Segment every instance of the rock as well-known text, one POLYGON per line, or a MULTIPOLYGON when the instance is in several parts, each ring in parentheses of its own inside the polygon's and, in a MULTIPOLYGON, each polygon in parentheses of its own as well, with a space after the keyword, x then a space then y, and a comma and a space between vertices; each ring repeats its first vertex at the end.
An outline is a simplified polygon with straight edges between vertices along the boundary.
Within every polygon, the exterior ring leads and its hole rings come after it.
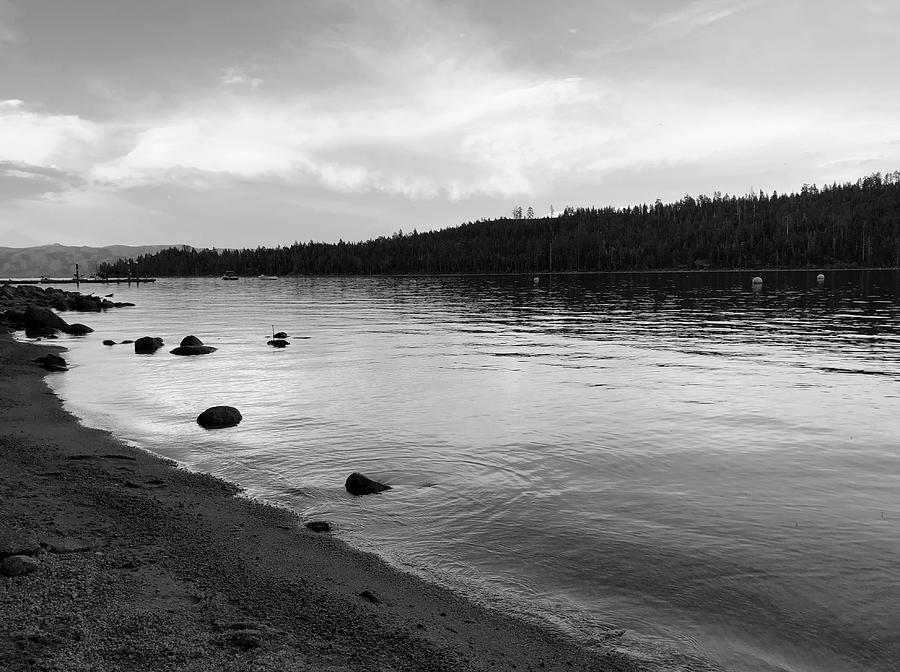
POLYGON ((276 333, 273 335, 273 339, 285 339, 289 336, 284 332, 283 331, 276 333))
POLYGON ((236 426, 242 421, 242 416, 238 409, 228 406, 216 406, 207 409, 197 417, 197 423, 207 429, 216 428, 222 428, 236 426))
POLYGON ((108 339, 103 341, 103 345, 107 346, 111 346, 116 345, 116 342, 112 340, 108 340, 108 339))
POLYGON ((69 326, 65 321, 50 309, 37 306, 33 304, 29 304, 26 308, 24 314, 26 328, 38 329, 43 328, 47 328, 57 330, 64 330, 69 326))
POLYGON ((41 547, 36 536, 31 532, 27 530, 5 528, 0 530, 0 558, 19 555, 33 555, 41 552, 41 547))
POLYGON ((345 483, 345 487, 348 492, 355 496, 359 496, 378 493, 387 490, 391 489, 391 486, 374 481, 370 479, 358 472, 353 472, 347 479, 345 483))
POLYGON ((30 338, 51 338, 56 337, 57 329, 50 327, 26 327, 25 330, 26 336, 30 338))
POLYGON ((78 323, 70 324, 67 328, 63 330, 66 333, 72 335, 83 335, 91 333, 95 330, 85 325, 78 323))
POLYGON ((52 554, 68 554, 88 552, 93 549, 93 546, 85 542, 69 539, 62 539, 47 544, 47 550, 52 554))
POLYGON ((269 345, 278 348, 283 348, 289 344, 289 342, 285 340, 281 339, 268 340, 267 345, 269 345))
POLYGON ((131 344, 135 342, 132 340, 124 340, 120 343, 125 344, 131 344))
POLYGON ((309 529, 314 532, 320 533, 325 532, 330 532, 332 528, 331 524, 326 521, 309 521, 305 526, 309 529))
POLYGON ((40 364, 45 369, 49 371, 67 371, 68 369, 66 360, 60 356, 52 353, 47 355, 36 358, 34 361, 40 364))
POLYGON ((20 576, 37 570, 39 564, 32 557, 21 555, 14 555, 4 558, 0 564, 0 574, 11 577, 20 576))
POLYGON ((138 338, 134 343, 135 354, 152 354, 163 345, 163 339, 158 337, 145 337, 138 338))
POLYGON ((212 346, 198 345, 182 345, 170 351, 172 354, 186 356, 190 356, 208 354, 214 352, 218 349, 212 346))
POLYGON ((359 596, 368 601, 374 604, 380 604, 380 599, 375 596, 370 590, 365 590, 358 594, 359 596))
POLYGON ((103 300, 99 297, 77 294, 69 300, 70 309, 79 312, 101 312, 103 305, 103 300))
POLYGON ((241 649, 248 650, 260 647, 262 645, 261 638, 261 631, 254 629, 241 629, 233 631, 227 635, 227 640, 231 645, 241 649))
POLYGON ((204 346, 203 342, 197 337, 192 335, 189 335, 182 339, 180 345, 181 347, 198 346, 204 346))

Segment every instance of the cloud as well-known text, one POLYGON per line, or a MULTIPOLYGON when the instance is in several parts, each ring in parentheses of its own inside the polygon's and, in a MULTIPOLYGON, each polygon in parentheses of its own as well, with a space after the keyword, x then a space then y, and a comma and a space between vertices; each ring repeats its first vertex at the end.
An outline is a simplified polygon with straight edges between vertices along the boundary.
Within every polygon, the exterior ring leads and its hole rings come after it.
POLYGON ((90 161, 91 147, 99 141, 102 134, 98 125, 74 115, 50 114, 30 110, 23 101, 16 99, 0 101, 0 161, 19 162, 36 166, 50 166, 57 165, 80 166, 90 161))
POLYGON ((261 78, 248 76, 243 69, 236 67, 228 67, 225 71, 219 78, 219 82, 225 86, 244 86, 249 87, 253 91, 263 84, 264 80, 261 78))

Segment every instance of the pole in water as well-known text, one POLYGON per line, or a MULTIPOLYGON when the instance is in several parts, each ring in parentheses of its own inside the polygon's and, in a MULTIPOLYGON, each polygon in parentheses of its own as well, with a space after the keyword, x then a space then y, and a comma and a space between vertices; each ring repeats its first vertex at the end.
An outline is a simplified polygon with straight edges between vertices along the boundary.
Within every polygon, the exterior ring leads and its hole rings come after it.
POLYGON ((76 286, 80 285, 79 269, 79 265, 77 262, 75 265, 75 276, 76 286))

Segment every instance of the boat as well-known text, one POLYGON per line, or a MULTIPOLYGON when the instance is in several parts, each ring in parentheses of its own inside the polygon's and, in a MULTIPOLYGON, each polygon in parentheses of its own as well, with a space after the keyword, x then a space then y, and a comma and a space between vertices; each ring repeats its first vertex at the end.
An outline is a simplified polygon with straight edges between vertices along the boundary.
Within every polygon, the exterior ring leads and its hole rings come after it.
POLYGON ((229 270, 225 272, 223 276, 222 275, 222 280, 229 281, 235 281, 239 279, 239 278, 233 271, 229 270))
POLYGON ((263 280, 278 280, 278 276, 262 274, 258 276, 258 279, 263 280))

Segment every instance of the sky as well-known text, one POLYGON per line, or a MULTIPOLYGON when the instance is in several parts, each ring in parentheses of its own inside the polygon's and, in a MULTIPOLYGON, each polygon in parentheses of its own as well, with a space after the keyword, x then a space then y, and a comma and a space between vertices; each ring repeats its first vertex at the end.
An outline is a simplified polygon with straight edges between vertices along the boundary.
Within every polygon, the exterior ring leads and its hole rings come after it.
POLYGON ((295 241, 352 241, 509 215, 517 204, 540 215, 569 206, 619 206, 714 193, 783 192, 900 169, 899 0, 502 0, 255 0, 0 0, 0 246, 146 244, 245 247, 287 245, 295 241))

